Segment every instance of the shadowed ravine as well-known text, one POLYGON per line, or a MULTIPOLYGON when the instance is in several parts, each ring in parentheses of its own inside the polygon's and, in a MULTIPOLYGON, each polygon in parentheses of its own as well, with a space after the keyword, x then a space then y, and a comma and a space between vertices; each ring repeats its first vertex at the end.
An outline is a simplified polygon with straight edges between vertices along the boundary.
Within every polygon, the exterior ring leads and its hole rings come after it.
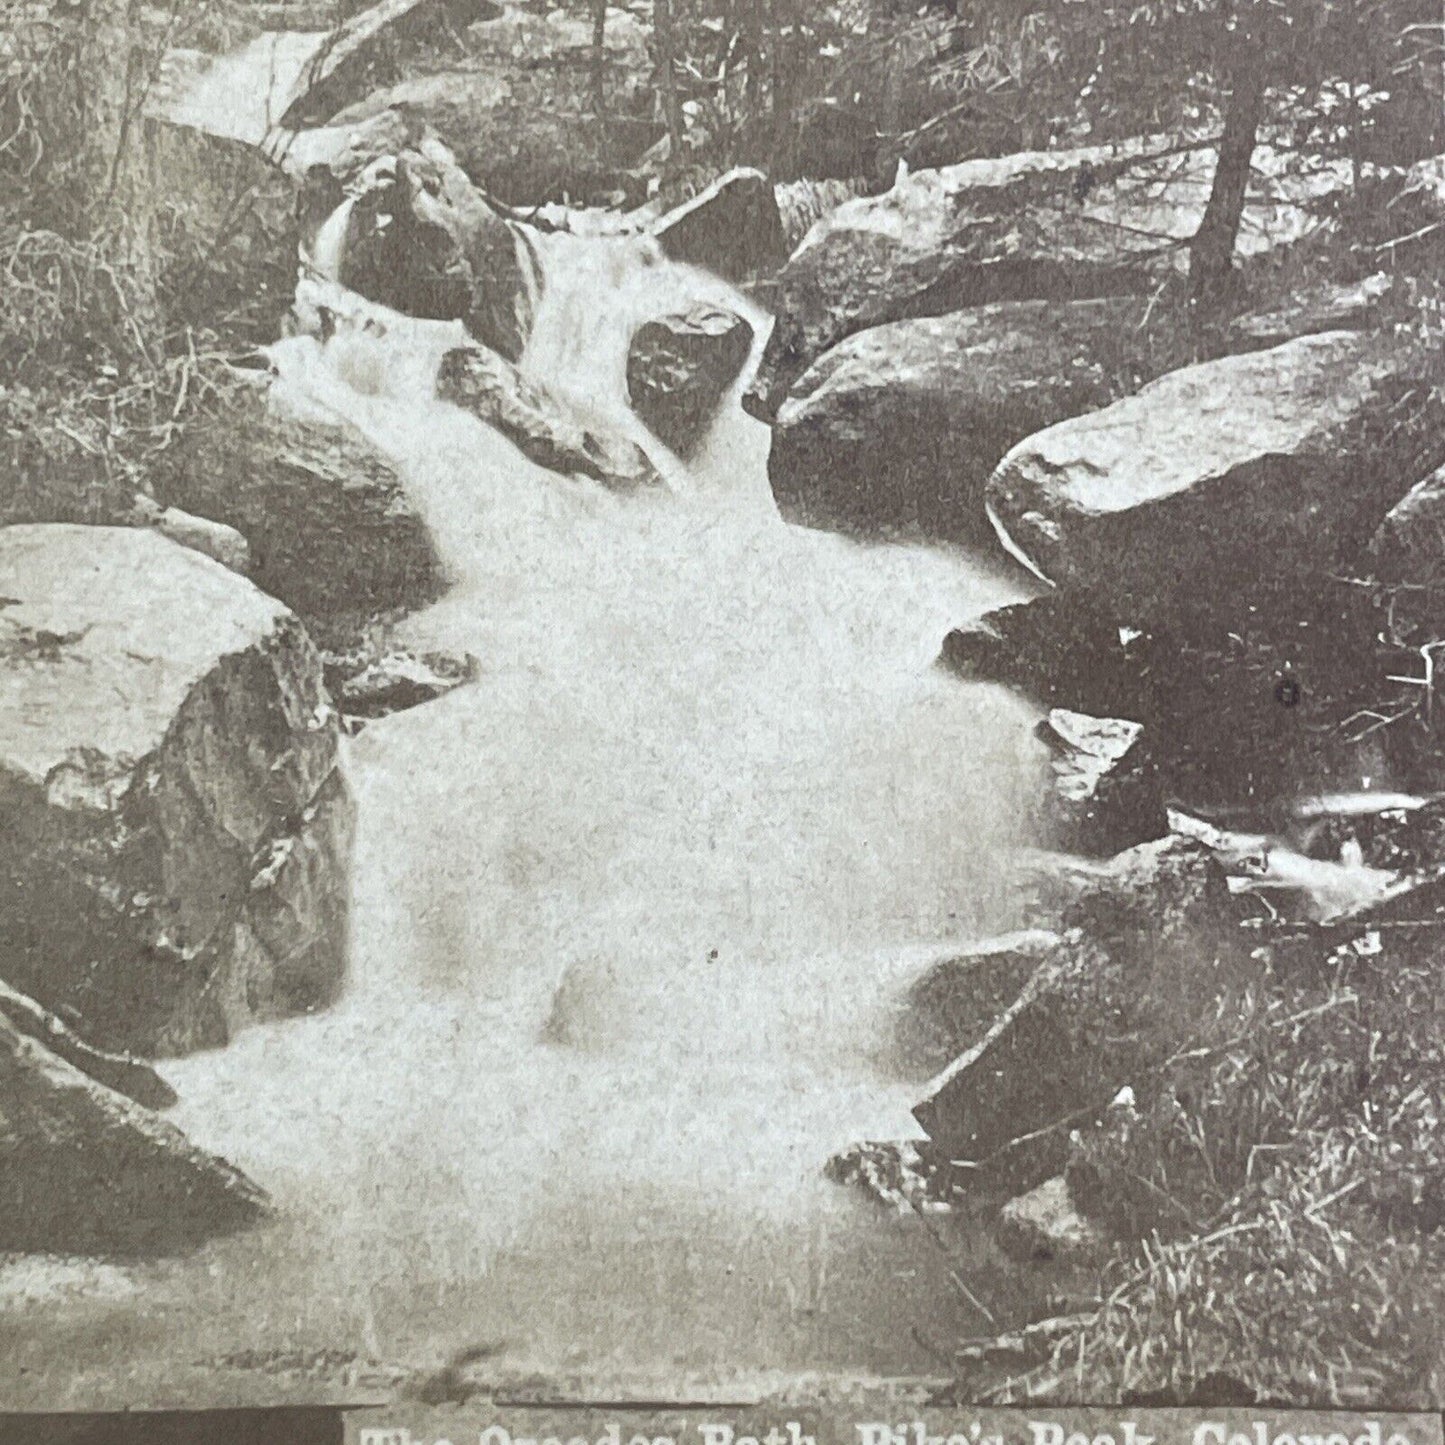
MULTIPOLYGON (((947 628, 1016 592, 961 558, 919 548, 864 547, 781 523, 765 480, 767 431, 731 404, 691 469, 659 456, 673 487, 627 498, 541 470, 470 416, 429 398, 435 363, 458 329, 385 316, 385 337, 344 331, 325 352, 307 337, 277 346, 284 386, 293 397, 345 413, 400 460, 452 574, 451 593, 405 625, 406 642, 474 653, 481 678, 438 702, 372 725, 349 746, 359 803, 352 974, 346 998, 327 1015, 251 1029, 226 1049, 168 1064, 182 1128, 262 1181, 281 1206, 282 1222, 137 1276, 147 1311, 87 1304, 26 1335, 37 1351, 63 1334, 74 1366, 115 1349, 122 1316, 137 1389, 158 1391, 163 1349, 205 1361, 254 1346, 351 1351, 370 1359, 427 1365, 478 1341, 498 1346, 497 1371, 665 1381, 751 1378, 775 1371, 936 1373, 911 1324, 940 1340, 974 1327, 918 1223, 880 1224, 873 1209, 819 1175, 827 1156, 854 1139, 911 1137, 910 1087, 889 1077, 887 1014, 924 946, 1013 924, 1004 875, 1037 766, 1023 705, 930 668, 947 628)), ((548 260, 548 289, 526 364, 535 376, 617 422, 628 333, 678 298, 718 298, 722 283, 656 260, 642 243, 562 240, 548 260)))

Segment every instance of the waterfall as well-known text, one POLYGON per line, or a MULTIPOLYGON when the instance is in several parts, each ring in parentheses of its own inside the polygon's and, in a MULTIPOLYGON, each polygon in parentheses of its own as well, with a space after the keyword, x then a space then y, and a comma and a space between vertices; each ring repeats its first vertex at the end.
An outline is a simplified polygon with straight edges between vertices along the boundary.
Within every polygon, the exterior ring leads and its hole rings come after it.
MULTIPOLYGON (((480 678, 435 703, 373 724, 350 746, 359 809, 352 972, 347 996, 329 1014, 251 1029, 225 1050, 168 1066, 183 1098, 177 1122, 268 1185, 283 1207, 283 1235, 235 1242, 218 1268, 228 1290, 268 1289, 266 1309, 304 1339, 361 1338, 398 1352, 417 1329, 439 1349, 499 1330, 517 1363, 645 1372, 926 1367, 905 1327, 924 1295, 941 1320, 954 1308, 917 1242, 884 1236, 820 1170, 828 1155, 858 1138, 914 1135, 909 1087, 878 1063, 891 1012, 923 949, 1014 923, 1005 869, 1038 765, 1024 707, 997 693, 947 680, 930 666, 949 627, 1017 594, 961 557, 922 547, 867 546, 784 524, 766 484, 767 431, 732 398, 688 468, 650 444, 672 487, 624 497, 542 470, 470 415, 434 400, 431 379, 461 327, 385 314, 332 286, 325 302, 341 319, 330 344, 296 336, 275 347, 279 382, 295 403, 345 415, 395 458, 456 582, 448 596, 403 625, 405 643, 470 651, 480 678)), ((626 408, 625 365, 630 332, 647 316, 698 300, 733 306, 765 337, 768 318, 718 279, 666 262, 649 240, 555 235, 538 246, 545 279, 523 370, 597 419, 642 434, 626 408)))

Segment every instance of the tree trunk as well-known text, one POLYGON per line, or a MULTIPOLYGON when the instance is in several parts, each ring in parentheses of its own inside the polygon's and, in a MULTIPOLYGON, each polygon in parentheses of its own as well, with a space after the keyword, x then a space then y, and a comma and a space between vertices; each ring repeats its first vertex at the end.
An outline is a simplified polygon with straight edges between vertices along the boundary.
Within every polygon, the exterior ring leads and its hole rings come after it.
POLYGON ((1190 275, 1192 298, 1202 307, 1213 308, 1226 297, 1232 275, 1235 249, 1245 202, 1258 129, 1263 119, 1267 85, 1263 49, 1257 39, 1242 37, 1237 46, 1231 77, 1231 92, 1221 140, 1218 163, 1205 213, 1191 246, 1190 275))
POLYGON ((86 0, 79 28, 78 70, 85 86, 82 144, 92 237, 104 247, 108 261, 125 276, 132 335, 153 363, 160 357, 162 330, 157 293, 158 277, 157 211, 153 156, 141 110, 146 77, 136 21, 140 0, 86 0))
POLYGON ((591 51, 591 76, 592 104, 595 115, 600 119, 606 115, 606 95, 605 86, 606 56, 605 47, 607 0, 593 0, 591 51))
POLYGON ((664 118, 670 143, 670 162, 673 167, 681 164, 683 139, 682 120, 676 85, 675 68, 676 53, 671 0, 654 0, 654 27, 657 56, 658 86, 664 118))

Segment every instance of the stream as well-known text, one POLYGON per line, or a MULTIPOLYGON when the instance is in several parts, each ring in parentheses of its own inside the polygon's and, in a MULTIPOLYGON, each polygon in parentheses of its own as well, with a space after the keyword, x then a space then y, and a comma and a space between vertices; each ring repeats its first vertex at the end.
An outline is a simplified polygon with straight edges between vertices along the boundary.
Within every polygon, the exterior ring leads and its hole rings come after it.
MULTIPOLYGON (((171 1116, 200 1145, 230 1158, 273 1194, 278 1222, 175 1261, 132 1267, 54 1263, 49 1286, 1 1268, 0 1375, 12 1404, 192 1403, 315 1394, 256 1367, 319 1358, 430 1367, 471 1348, 496 1380, 530 1378, 656 1392, 754 1389, 797 1376, 939 1375, 952 1340, 980 1329, 927 1227, 822 1178, 826 1158, 855 1140, 918 1137, 909 1109, 918 1089, 889 1054, 890 1020, 904 989, 938 947, 1015 925, 1008 867, 1042 769, 1025 705, 990 687, 963 685, 931 667, 944 633, 969 616, 1024 595, 1021 584, 961 555, 918 546, 866 545, 784 524, 766 480, 767 431, 730 398, 700 454, 687 468, 648 442, 669 486, 626 497, 537 468, 496 432, 431 395, 436 364, 460 326, 412 321, 342 297, 354 320, 328 346, 297 336, 274 348, 288 404, 348 417, 397 460, 454 580, 442 601, 404 622, 400 642, 472 653, 480 678, 434 703, 372 724, 346 746, 358 811, 351 977, 344 999, 326 1014, 251 1028, 226 1049, 164 1064, 183 1101, 171 1116)), ((592 415, 640 435, 624 401, 627 340, 638 321, 696 299, 733 306, 765 336, 768 318, 717 279, 661 261, 648 241, 549 237, 542 303, 523 369, 592 415)))

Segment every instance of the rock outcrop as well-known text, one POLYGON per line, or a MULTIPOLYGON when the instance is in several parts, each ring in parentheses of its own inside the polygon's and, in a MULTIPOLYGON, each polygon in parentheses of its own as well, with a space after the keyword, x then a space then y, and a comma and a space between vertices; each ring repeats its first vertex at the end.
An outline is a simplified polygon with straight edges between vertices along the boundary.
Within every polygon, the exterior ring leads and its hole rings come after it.
POLYGON ((1364 330, 1378 320, 1382 304, 1392 291, 1392 278, 1384 273, 1377 273, 1359 281, 1348 283, 1321 282, 1305 287, 1291 295, 1285 303, 1266 311, 1253 312, 1234 318, 1227 327, 1231 350, 1276 346, 1303 336, 1337 330, 1364 330))
POLYGON ((412 43, 443 26, 497 20, 503 8, 489 0, 380 0, 353 12, 334 32, 316 35, 313 53, 308 54, 286 93, 275 106, 275 123, 292 129, 327 118, 355 98, 371 91, 378 82, 392 75, 399 58, 412 43))
POLYGON ((446 653, 428 652, 419 656, 406 651, 390 651, 352 672, 329 659, 326 668, 327 681, 344 716, 354 719, 375 719, 432 701, 478 677, 477 660, 469 655, 459 657, 446 653))
POLYGON ((431 536, 407 496, 398 470, 353 425, 315 410, 299 410, 266 374, 240 371, 219 378, 204 412, 191 421, 177 445, 165 454, 153 478, 158 501, 225 522, 248 541, 251 575, 259 586, 297 611, 320 636, 351 629, 377 612, 421 606, 440 595, 444 578, 431 536))
POLYGON ((1005 457, 987 486, 988 508, 1003 544, 1042 577, 1125 617, 1183 615, 1203 610, 1217 617, 1238 614, 1261 589, 1328 572, 1361 550, 1381 519, 1419 477, 1445 456, 1445 404, 1424 373, 1425 357, 1387 337, 1331 332, 1174 371, 1104 410, 1057 424, 1027 439, 1005 457))
POLYGON ((550 471, 588 477, 613 490, 625 492, 660 483, 660 477, 642 449, 628 438, 602 430, 573 416, 564 403, 525 377, 505 358, 481 346, 453 349, 443 357, 437 376, 437 397, 465 409, 512 441, 525 456, 550 471))
MULTIPOLYGON (((1215 1002, 1248 981, 1249 965, 1242 957, 1225 875, 1207 849, 1187 839, 1166 838, 1127 851, 1105 864, 1081 869, 1072 882, 1073 896, 1060 911, 1060 942, 1037 968, 1019 995, 980 1039, 935 1078, 914 1113, 929 1135, 951 1158, 982 1162, 1008 1150, 1015 1140, 1052 1129, 1105 1103, 1142 1068, 1160 1062, 1187 1039, 1215 1002)), ((1037 1167, 1046 1168, 1061 1161, 1042 1152, 1037 1167)))
POLYGON ((270 1212, 265 1195, 236 1168, 194 1147, 177 1128, 84 1072, 20 1029, 0 1010, 0 1251, 141 1256, 173 1252, 260 1221, 270 1212))
POLYGON ((993 610, 945 636, 938 665, 966 680, 1002 683, 1046 707, 1100 716, 1122 713, 1135 721, 1151 722, 1167 708, 1170 644, 1134 628, 1123 628, 1079 599, 1050 591, 1039 598, 993 610))
POLYGON ((1139 331, 1147 303, 1129 297, 1072 302, 1013 302, 881 325, 852 335, 825 353, 795 384, 776 416, 768 476, 783 515, 802 524, 865 535, 924 536, 972 542, 991 538, 982 494, 992 470, 1012 446, 1055 422, 1097 408, 1156 373, 1139 331))
POLYGON ((643 324, 632 336, 627 363, 627 388, 633 409, 650 431, 681 457, 688 457, 703 439, 726 394, 738 378, 751 352, 754 336, 751 325, 734 312, 700 304, 683 313, 662 317, 643 324))
MULTIPOLYGON (((989 158, 903 175, 887 193, 845 203, 824 217, 807 235, 777 279, 772 305, 779 318, 746 405, 755 415, 770 421, 795 381, 824 351, 853 332, 888 322, 1007 300, 1073 300, 1151 287, 1198 228, 1213 172, 1214 152, 1206 147, 1160 159, 1158 152, 1177 149, 1159 138, 1125 144, 989 158)), ((1261 145, 1255 153, 1259 190, 1246 210, 1238 248, 1247 255, 1292 242, 1316 225, 1304 202, 1345 186, 1347 167, 1322 166, 1304 176, 1286 168, 1286 158, 1261 145)))
POLYGON ((209 559, 144 529, 35 525, 0 529, 0 569, 7 597, 0 618, 0 907, 8 923, 0 947, 0 976, 100 1045, 155 1055, 220 1044, 249 1019, 308 1010, 328 1003, 341 988, 346 956, 352 802, 337 763, 338 727, 322 688, 320 662, 298 619, 280 603, 209 559))
POLYGON ((665 256, 674 261, 698 266, 737 283, 781 265, 787 257, 781 212, 773 185, 761 171, 741 167, 721 176, 688 201, 663 215, 652 228, 665 256))
POLYGON ((373 161, 353 188, 336 257, 327 256, 318 237, 317 264, 357 294, 409 315, 440 320, 461 319, 475 338, 510 359, 518 359, 529 335, 539 280, 537 259, 527 229, 506 220, 441 152, 405 151, 373 161))

